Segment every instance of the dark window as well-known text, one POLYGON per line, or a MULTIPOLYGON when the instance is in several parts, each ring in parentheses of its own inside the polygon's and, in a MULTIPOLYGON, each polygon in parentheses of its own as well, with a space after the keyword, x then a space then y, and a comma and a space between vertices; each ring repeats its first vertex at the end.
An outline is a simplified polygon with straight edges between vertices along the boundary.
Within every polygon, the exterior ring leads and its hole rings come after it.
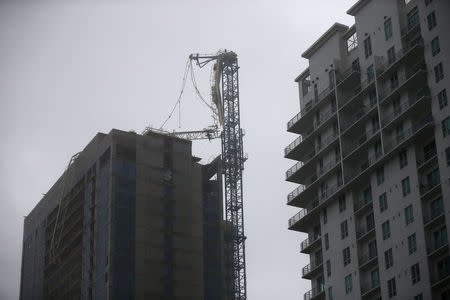
POLYGON ((328 289, 328 293, 329 297, 327 297, 331 300, 333 300, 333 296, 332 287, 329 287, 328 289))
POLYGON ((374 68, 373 64, 371 65, 367 68, 367 77, 369 82, 373 81, 375 76, 374 73, 374 68))
POLYGON ((450 134, 450 118, 448 117, 446 118, 442 121, 442 127, 443 137, 445 137, 450 134))
POLYGON ((395 62, 396 59, 395 50, 394 46, 387 50, 388 64, 390 65, 395 62))
POLYGON ((434 245, 435 249, 437 249, 447 244, 448 242, 447 235, 447 231, 445 226, 440 229, 434 232, 433 231, 434 245))
POLYGON ((396 128, 396 138, 397 142, 401 142, 404 138, 404 132, 403 123, 400 123, 396 128))
POLYGON ((427 22, 429 31, 430 30, 432 30, 437 24, 435 13, 434 10, 432 13, 427 16, 427 22))
POLYGON ((442 91, 438 93, 438 97, 439 105, 440 109, 442 109, 448 105, 448 100, 446 90, 447 89, 443 89, 442 91))
POLYGON ((399 161, 400 169, 401 169, 408 165, 407 152, 406 150, 402 150, 399 154, 399 161))
POLYGON ((327 222, 327 210, 325 207, 323 210, 323 223, 326 224, 327 222))
POLYGON ((408 236, 408 246, 409 254, 411 254, 415 252, 417 248, 416 237, 415 233, 411 234, 413 235, 408 236))
POLYGON ((331 276, 331 264, 330 260, 327 260, 326 264, 327 274, 328 277, 331 276))
POLYGON ((399 115, 401 112, 401 103, 400 98, 396 98, 396 100, 395 98, 393 102, 393 106, 394 116, 395 116, 399 115))
POLYGON ((348 235, 348 225, 347 220, 346 220, 341 223, 341 239, 343 239, 347 237, 348 235))
POLYGON ((387 19, 384 23, 385 35, 385 39, 387 40, 391 38, 392 36, 392 22, 390 17, 389 19, 387 19))
POLYGON ((436 169, 427 174, 427 179, 428 189, 430 189, 440 184, 440 174, 439 169, 436 169))
POLYGON ((381 167, 377 169, 376 172, 377 184, 379 185, 383 183, 385 179, 384 176, 384 167, 381 167))
POLYGON ((370 106, 374 106, 375 105, 377 101, 376 92, 375 90, 371 90, 369 94, 370 106))
POLYGON ((411 204, 404 209, 405 213, 405 218, 406 226, 414 221, 414 217, 413 208, 412 204, 411 204))
POLYGON ((380 270, 376 269, 371 272, 371 287, 374 288, 378 286, 379 286, 379 271, 380 270))
POLYGON ((350 273, 349 275, 345 277, 345 286, 346 294, 348 294, 352 292, 352 276, 350 273))
POLYGON ((329 233, 325 234, 325 242, 324 240, 325 244, 325 249, 328 250, 329 248, 329 238, 328 234, 329 233))
POLYGON ((431 41, 432 53, 433 56, 437 55, 440 51, 440 43, 438 35, 437 37, 436 37, 431 41))
POLYGON ((382 225, 383 240, 385 240, 390 237, 390 227, 389 220, 385 221, 382 225))
POLYGON ((369 259, 371 259, 377 256, 377 249, 376 240, 374 240, 368 243, 369 256, 369 259))
POLYGON ((396 296, 396 287, 395 278, 391 278, 393 279, 388 280, 387 285, 388 283, 388 294, 389 298, 391 298, 395 296, 396 296))
POLYGON ((402 187, 402 192, 403 196, 405 196, 409 194, 410 192, 410 184, 409 177, 407 177, 401 181, 402 187))
POLYGON ((339 197, 339 211, 341 212, 345 210, 346 208, 346 199, 345 194, 340 196, 339 197))
POLYGON ((395 74, 393 74, 390 78, 390 85, 391 91, 392 91, 397 88, 399 84, 398 75, 396 72, 395 74))
POLYGON ((416 5, 407 15, 407 23, 408 23, 407 28, 408 32, 410 30, 418 24, 419 24, 420 19, 419 21, 418 7, 416 5))
POLYGON ((382 212, 386 210, 388 208, 387 197, 386 193, 384 193, 380 195, 379 198, 380 212, 382 212))
POLYGON ((444 75, 442 62, 438 64, 434 67, 435 78, 435 82, 437 83, 444 78, 444 75))
POLYGON ((448 166, 450 166, 450 147, 446 148, 445 152, 446 152, 447 167, 448 166))
POLYGON ((414 284, 420 281, 420 268, 418 263, 411 266, 411 276, 412 284, 414 284))
POLYGON ((367 187, 369 188, 365 189, 363 193, 364 197, 364 204, 366 204, 370 202, 372 202, 372 200, 371 187, 367 187))
POLYGON ((369 231, 373 229, 375 225, 374 222, 374 217, 373 213, 370 213, 370 214, 366 216, 366 230, 369 231))
POLYGON ((368 37, 364 40, 364 44, 365 58, 367 58, 372 55, 371 39, 370 36, 368 37))
POLYGON ((334 70, 330 70, 328 74, 329 74, 329 83, 330 89, 334 88, 335 79, 334 74, 334 70))
POLYGON ((382 154, 382 150, 381 141, 377 141, 374 146, 375 148, 375 154, 376 158, 379 158, 382 154))
POLYGON ((388 269, 393 266, 393 259, 392 248, 391 248, 384 252, 385 264, 386 269, 388 269))

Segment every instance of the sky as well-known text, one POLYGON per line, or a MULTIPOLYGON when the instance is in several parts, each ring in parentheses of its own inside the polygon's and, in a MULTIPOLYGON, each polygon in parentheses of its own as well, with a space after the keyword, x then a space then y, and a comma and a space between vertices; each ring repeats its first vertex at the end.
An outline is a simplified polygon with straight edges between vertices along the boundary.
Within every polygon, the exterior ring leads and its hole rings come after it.
MULTIPOLYGON (((212 1, 201 0, 103 1, 2 0, 0 4, 0 126, 2 141, 0 145, 0 276, 0 299, 17 299, 19 294, 23 225, 23 220, 62 173, 72 155, 84 148, 97 132, 108 132, 113 128, 140 132, 148 125, 159 128, 169 114, 179 94, 186 61, 190 53, 214 53, 221 49, 233 50, 238 54, 240 83, 241 125, 245 130, 244 150, 249 156, 244 173, 244 197, 248 299, 298 299, 311 288, 309 281, 301 279, 301 268, 309 262, 308 256, 299 253, 300 242, 306 238, 305 234, 287 230, 287 221, 300 209, 286 206, 286 195, 297 186, 284 181, 286 170, 296 162, 283 158, 283 149, 297 137, 286 131, 286 123, 299 111, 298 88, 294 80, 309 64, 300 55, 336 21, 351 26, 354 19, 344 13, 357 1, 348 0, 212 1)), ((166 124, 165 130, 199 130, 212 124, 210 113, 195 94, 191 84, 188 80, 181 102, 181 107, 166 124)), ((220 152, 220 144, 216 142, 194 142, 193 153, 208 162, 220 152)), ((203 96, 209 97, 210 65, 194 71, 203 96)))

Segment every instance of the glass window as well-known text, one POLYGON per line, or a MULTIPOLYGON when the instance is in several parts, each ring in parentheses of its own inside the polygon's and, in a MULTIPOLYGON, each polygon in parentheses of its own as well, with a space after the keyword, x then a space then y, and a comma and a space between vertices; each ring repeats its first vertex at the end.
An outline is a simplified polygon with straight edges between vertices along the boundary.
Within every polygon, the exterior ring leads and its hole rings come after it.
POLYGON ((347 40, 347 51, 349 52, 354 49, 358 47, 358 44, 357 35, 355 31, 347 40))
POLYGON ((337 147, 335 149, 335 161, 336 163, 340 161, 340 149, 341 148, 337 147))
POLYGON ((402 180, 401 185, 402 183, 402 192, 403 196, 405 196, 409 194, 410 192, 410 184, 409 177, 406 177, 406 178, 402 180))
POLYGON ((393 259, 392 248, 391 248, 384 252, 385 261, 385 265, 386 269, 388 269, 393 266, 393 259))
POLYGON ((411 276, 412 284, 414 284, 420 281, 420 268, 418 263, 411 266, 411 276))
POLYGON ((408 26, 407 24, 407 29, 410 30, 418 24, 419 24, 419 19, 418 8, 416 5, 407 15, 407 20, 408 26))
POLYGON ((392 22, 390 17, 389 19, 387 19, 384 23, 385 35, 385 39, 387 40, 391 38, 392 36, 392 22))
POLYGON ((368 37, 364 40, 364 44, 365 58, 367 58, 372 55, 371 39, 370 36, 368 37))
POLYGON ((442 109, 448 105, 448 100, 447 96, 446 89, 443 89, 442 91, 438 93, 439 106, 441 110, 442 109))
POLYGON ((434 11, 427 16, 427 21, 428 29, 431 30, 437 25, 436 16, 435 17, 435 13, 434 11))
POLYGON ((367 77, 369 82, 373 81, 375 76, 374 73, 374 68, 373 64, 371 65, 367 68, 367 77))
POLYGON ((350 248, 348 247, 343 250, 343 258, 344 266, 348 265, 351 261, 350 252, 350 248))
POLYGON ((328 73, 329 77, 329 85, 330 89, 334 88, 335 78, 334 74, 334 70, 330 70, 328 73))
POLYGON ((438 168, 427 174, 427 180, 428 188, 430 189, 440 184, 440 175, 439 170, 438 168))
POLYGON ((341 223, 341 239, 343 239, 347 237, 348 235, 348 225, 347 220, 346 220, 341 223))
POLYGON ((384 177, 384 167, 381 167, 377 169, 376 172, 377 184, 379 185, 383 183, 385 178, 384 177))
POLYGON ((400 98, 396 98, 396 100, 395 98, 393 102, 393 106, 394 116, 395 116, 399 115, 401 112, 401 103, 400 98))
POLYGON ((330 260, 327 260, 326 265, 327 275, 328 277, 331 276, 331 264, 330 260))
MULTIPOLYGON (((437 271, 438 279, 443 279, 449 275, 450 273, 450 256, 446 256, 445 258, 437 262, 437 271)), ((447 290, 447 295, 445 296, 450 296, 450 290, 447 290)), ((448 300, 448 298, 443 297, 440 299, 444 300, 448 300)))
POLYGON ((433 56, 437 55, 440 51, 440 43, 438 35, 437 37, 436 37, 431 41, 432 55, 433 56))
POLYGON ((388 208, 387 197, 386 193, 384 193, 380 195, 379 198, 380 212, 382 212, 386 210, 388 208))
POLYGON ((327 224, 327 208, 325 208, 321 211, 323 211, 323 223, 326 224, 327 224))
POLYGON ((415 252, 417 248, 416 240, 416 236, 414 232, 412 235, 408 236, 408 246, 409 254, 411 254, 415 252))
POLYGON ((396 296, 396 287, 395 278, 391 278, 393 279, 388 280, 387 285, 388 283, 388 294, 389 298, 391 298, 395 296, 396 296))
POLYGON ((390 85, 391 91, 392 91, 397 88, 399 84, 398 75, 396 72, 395 74, 393 74, 390 78, 390 85))
POLYGON ((437 249, 447 244, 448 243, 447 236, 447 231, 445 226, 440 229, 434 232, 433 235, 434 239, 434 243, 435 249, 437 249))
POLYGON ((382 150, 381 141, 377 141, 374 146, 375 146, 375 154, 376 158, 379 158, 382 154, 382 150))
POLYGON ((413 208, 412 204, 411 204, 404 209, 405 213, 405 218, 406 226, 414 221, 414 217, 413 208))
POLYGON ((390 237, 390 227, 389 220, 385 221, 382 225, 383 240, 385 240, 390 237))
POLYGON ((325 234, 325 249, 328 250, 329 248, 329 238, 328 234, 329 233, 325 234))
POLYGON ((395 48, 394 46, 390 48, 389 48, 387 52, 388 61, 388 65, 390 65, 395 62, 396 58, 395 52, 395 48))
POLYGON ((370 105, 373 106, 377 103, 376 91, 375 90, 371 90, 369 93, 369 95, 370 105))
POLYGON ((344 194, 340 196, 339 197, 339 211, 341 212, 345 210, 346 208, 346 201, 345 194, 344 194))
POLYGON ((404 138, 404 132, 403 123, 400 123, 396 128, 396 139, 398 143, 402 141, 404 138))
POLYGON ((366 230, 369 231, 373 229, 375 225, 374 222, 374 217, 373 213, 370 213, 370 214, 366 216, 366 230))
POLYGON ((372 200, 371 187, 369 187, 365 189, 363 193, 364 197, 364 204, 366 204, 372 202, 372 200))
POLYGON ((438 64, 434 67, 435 78, 435 82, 437 83, 444 78, 444 75, 442 62, 438 64))
POLYGON ((407 152, 406 150, 402 150, 399 154, 399 161, 400 169, 401 169, 408 165, 407 152))
POLYGON ((446 152, 447 167, 448 166, 450 166, 450 147, 446 148, 445 152, 446 152))
POLYGON ((443 137, 445 137, 450 134, 450 118, 448 117, 443 120, 441 126, 442 124, 443 137))
POLYGON ((379 284, 379 271, 380 270, 376 269, 371 272, 371 287, 374 288, 378 286, 379 284))
POLYGON ((377 251, 376 240, 374 240, 368 243, 369 256, 369 259, 373 258, 377 256, 377 251))
POLYGON ((347 294, 351 293, 352 289, 352 276, 350 273, 349 275, 345 277, 345 286, 346 294, 347 294))
POLYGON ((328 296, 329 300, 333 300, 333 296, 332 287, 329 287, 328 290, 328 296))

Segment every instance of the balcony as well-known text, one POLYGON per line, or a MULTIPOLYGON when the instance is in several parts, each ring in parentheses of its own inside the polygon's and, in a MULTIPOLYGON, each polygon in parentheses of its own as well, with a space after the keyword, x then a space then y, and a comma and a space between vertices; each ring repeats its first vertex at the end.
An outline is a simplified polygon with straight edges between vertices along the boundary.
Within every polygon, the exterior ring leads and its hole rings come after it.
POLYGON ((443 207, 442 210, 440 208, 438 211, 432 212, 430 216, 425 217, 425 215, 423 218, 424 228, 429 228, 434 226, 437 224, 446 222, 445 221, 445 213, 443 207))
POLYGON ((437 183, 430 184, 420 185, 419 189, 420 191, 420 197, 423 198, 427 198, 431 197, 431 196, 441 192, 441 183, 439 182, 435 182, 437 183))
POLYGON ((323 262, 321 258, 320 260, 316 261, 318 262, 313 261, 309 264, 302 268, 302 277, 305 279, 311 279, 311 277, 319 271, 323 271, 323 262))
POLYGON ((401 119, 406 116, 417 107, 416 111, 423 112, 426 108, 430 108, 430 103, 425 100, 430 100, 430 92, 427 86, 419 92, 415 96, 411 96, 407 102, 396 108, 394 112, 386 116, 381 120, 382 128, 385 129, 389 128, 389 127, 397 122, 394 122, 401 119))
POLYGON ((372 225, 365 230, 359 231, 356 232, 356 237, 358 241, 360 241, 364 240, 369 237, 375 234, 375 227, 376 226, 372 225))
POLYGON ((409 70, 407 72, 398 74, 398 79, 397 84, 379 92, 380 105, 388 102, 387 101, 396 97, 400 95, 403 90, 410 84, 422 84, 426 83, 427 69, 425 63, 419 63, 414 66, 409 70))
POLYGON ((362 286, 361 291, 361 296, 362 298, 366 298, 371 296, 380 291, 380 284, 379 280, 377 281, 371 282, 370 285, 366 286, 362 286))
POLYGON ((286 158, 296 159, 298 156, 302 152, 299 146, 305 141, 309 140, 309 137, 313 136, 314 133, 330 120, 336 115, 336 109, 331 109, 320 116, 320 120, 313 122, 313 126, 311 127, 305 132, 285 148, 284 152, 286 158))
POLYGON ((313 119, 307 120, 306 116, 311 114, 310 112, 314 111, 319 105, 321 103, 326 99, 333 95, 334 95, 334 86, 330 86, 324 90, 319 94, 307 103, 301 111, 290 120, 288 121, 287 126, 287 131, 290 132, 297 133, 301 134, 303 132, 300 132, 303 126, 311 123, 313 119))
POLYGON ((420 40, 415 41, 408 46, 396 52, 393 60, 383 65, 379 66, 381 72, 377 79, 382 79, 392 74, 403 62, 407 62, 410 58, 415 61, 419 61, 418 55, 421 55, 421 58, 423 58, 423 54, 424 44, 423 39, 418 39, 420 40))
POLYGON ((420 31, 420 20, 418 14, 417 17, 408 22, 407 26, 403 27, 401 30, 401 35, 402 39, 409 39, 411 36, 420 31))
MULTIPOLYGON (((309 291, 304 294, 304 300, 315 300, 321 298, 324 296, 325 296, 325 288, 323 284, 321 284, 321 285, 314 289, 309 290, 309 291)), ((326 298, 324 297, 322 298, 326 298)))
POLYGON ((416 160, 416 164, 418 171, 422 170, 423 169, 427 166, 433 162, 437 161, 437 155, 436 148, 433 149, 425 153, 424 154, 423 158, 419 159, 416 160))
POLYGON ((344 109, 344 108, 352 103, 356 100, 361 98, 365 96, 369 90, 369 87, 374 86, 375 79, 374 81, 373 77, 372 79, 368 79, 362 82, 354 89, 353 94, 351 97, 345 98, 345 99, 340 105, 340 109, 344 109))
POLYGON ((344 159, 354 154, 367 144, 368 140, 369 141, 379 133, 379 127, 376 127, 371 130, 367 131, 363 134, 356 138, 351 142, 346 144, 349 145, 344 149, 343 154, 344 159))
POLYGON ((363 214, 369 210, 372 209, 373 205, 373 202, 371 197, 370 199, 366 200, 357 200, 354 204, 354 212, 356 215, 360 215, 363 214))
POLYGON ((310 253, 310 250, 316 246, 319 245, 321 245, 321 236, 319 235, 315 236, 309 237, 308 238, 301 242, 301 248, 300 252, 303 253, 310 253))
POLYGON ((448 241, 446 240, 440 240, 442 241, 435 242, 431 247, 427 247, 427 254, 430 258, 438 256, 448 251, 448 241))
POLYGON ((367 254, 360 255, 359 264, 359 268, 361 269, 365 269, 372 265, 374 263, 378 261, 378 257, 376 252, 371 254, 365 253, 367 254))
POLYGON ((372 112, 374 112, 376 107, 376 102, 375 102, 365 106, 365 105, 360 109, 351 117, 351 121, 341 127, 341 133, 344 134, 350 129, 356 125, 368 115, 372 112))
POLYGON ((349 83, 354 83, 355 79, 361 80, 360 79, 360 66, 358 65, 352 65, 351 67, 342 72, 339 71, 336 73, 337 77, 337 86, 340 86, 349 83))

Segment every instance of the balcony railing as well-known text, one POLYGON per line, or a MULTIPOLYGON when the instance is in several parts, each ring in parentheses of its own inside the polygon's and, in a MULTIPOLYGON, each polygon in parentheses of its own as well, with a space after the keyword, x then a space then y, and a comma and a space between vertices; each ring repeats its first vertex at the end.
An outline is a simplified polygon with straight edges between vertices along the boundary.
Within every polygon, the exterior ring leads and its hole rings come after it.
POLYGON ((287 129, 291 128, 295 123, 303 117, 310 111, 315 107, 333 91, 334 91, 334 86, 330 86, 324 90, 316 97, 315 97, 306 104, 303 110, 302 110, 290 120, 288 121, 287 125, 287 129))
POLYGON ((357 87, 354 90, 352 96, 345 99, 341 106, 342 108, 346 104, 350 102, 359 96, 361 93, 363 91, 374 82, 374 78, 369 78, 364 81, 357 87))
POLYGON ((408 102, 402 104, 402 105, 395 109, 393 113, 391 113, 382 119, 381 123, 383 128, 384 127, 392 121, 399 116, 409 108, 415 104, 417 102, 425 97, 430 96, 430 91, 428 87, 425 87, 419 92, 414 96, 411 96, 408 101, 408 102))
POLYGON ((432 222, 437 219, 443 215, 444 215, 444 209, 442 208, 428 216, 424 216, 423 219, 423 224, 426 225, 432 222))
POLYGON ((310 246, 317 241, 321 239, 321 235, 320 234, 318 235, 309 237, 303 241, 301 243, 301 251, 302 251, 310 246))
POLYGON ((397 146, 420 130, 429 124, 433 122, 433 119, 431 113, 430 115, 421 120, 419 123, 412 126, 403 133, 403 135, 396 137, 398 138, 393 139, 385 144, 385 153, 387 153, 394 149, 397 146))
POLYGON ((333 116, 336 111, 336 109, 331 109, 329 110, 323 114, 321 116, 319 120, 313 122, 313 126, 311 127, 305 132, 290 144, 286 147, 284 151, 286 155, 305 140, 319 127, 327 121, 333 116))
MULTIPOLYGON (((419 189, 420 191, 420 195, 423 196, 427 193, 434 189, 435 188, 439 186, 440 186, 440 180, 432 184, 421 185, 419 189)), ((439 177, 438 178, 439 180, 439 177)))
POLYGON ((361 295, 363 295, 363 296, 370 293, 372 291, 376 289, 380 286, 380 281, 378 280, 374 280, 376 281, 372 281, 369 286, 363 286, 361 289, 361 295))
POLYGON ((351 121, 351 122, 342 127, 341 128, 341 132, 343 132, 347 129, 351 127, 365 116, 366 116, 368 112, 372 110, 376 105, 376 102, 372 103, 371 102, 368 106, 364 106, 360 109, 352 116, 351 121))
POLYGON ((444 238, 439 241, 433 241, 432 246, 428 246, 427 249, 427 254, 429 255, 447 246, 448 246, 448 240, 446 240, 447 237, 445 236, 444 238))
POLYGON ((368 140, 379 132, 379 126, 372 128, 372 130, 367 131, 363 134, 356 138, 351 142, 349 144, 346 149, 343 153, 343 156, 346 157, 351 153, 353 152, 362 145, 368 140))
POLYGON ((437 156, 437 153, 436 148, 432 148, 432 149, 424 153, 424 154, 423 158, 419 159, 416 160, 417 167, 419 168, 427 162, 431 160, 437 156))
POLYGON ((354 212, 356 212, 362 208, 367 206, 373 203, 372 198, 371 196, 369 199, 365 200, 357 200, 354 205, 354 212))
POLYGON ((359 266, 361 267, 365 265, 369 262, 377 258, 377 253, 376 251, 373 253, 366 253, 359 256, 360 257, 359 262, 359 266))
POLYGON ((309 264, 302 268, 302 275, 305 276, 318 268, 322 266, 323 262, 322 258, 317 261, 313 261, 309 264))
POLYGON ((338 71, 337 74, 337 84, 339 84, 349 77, 354 73, 359 73, 360 71, 360 67, 358 63, 357 65, 353 65, 344 71, 342 73, 338 71))
POLYGON ((398 76, 398 80, 396 85, 390 87, 379 92, 379 95, 380 103, 382 103, 392 94, 411 78, 418 73, 422 71, 427 71, 425 63, 419 63, 414 66, 409 70, 405 73, 400 73, 398 76))
POLYGON ((417 17, 413 19, 410 19, 413 21, 409 22, 408 22, 407 26, 401 29, 401 36, 403 37, 415 29, 419 26, 420 26, 420 20, 418 14, 417 17))
MULTIPOLYGON (((424 44, 424 42, 422 38, 415 41, 408 46, 396 52, 392 61, 389 61, 385 64, 381 66, 380 67, 380 68, 383 72, 387 70, 390 66, 394 64, 398 61, 402 59, 405 55, 409 53, 410 50, 417 46, 423 46, 424 44)), ((383 75, 384 74, 379 75, 382 77, 383 75)))
POLYGON ((371 225, 367 227, 366 230, 358 231, 357 231, 356 235, 357 239, 359 239, 366 235, 367 235, 373 231, 374 231, 375 227, 374 225, 371 225))
POLYGON ((323 284, 320 284, 319 286, 314 289, 309 290, 309 291, 304 294, 304 300, 310 300, 317 296, 321 293, 325 291, 325 288, 323 284))

